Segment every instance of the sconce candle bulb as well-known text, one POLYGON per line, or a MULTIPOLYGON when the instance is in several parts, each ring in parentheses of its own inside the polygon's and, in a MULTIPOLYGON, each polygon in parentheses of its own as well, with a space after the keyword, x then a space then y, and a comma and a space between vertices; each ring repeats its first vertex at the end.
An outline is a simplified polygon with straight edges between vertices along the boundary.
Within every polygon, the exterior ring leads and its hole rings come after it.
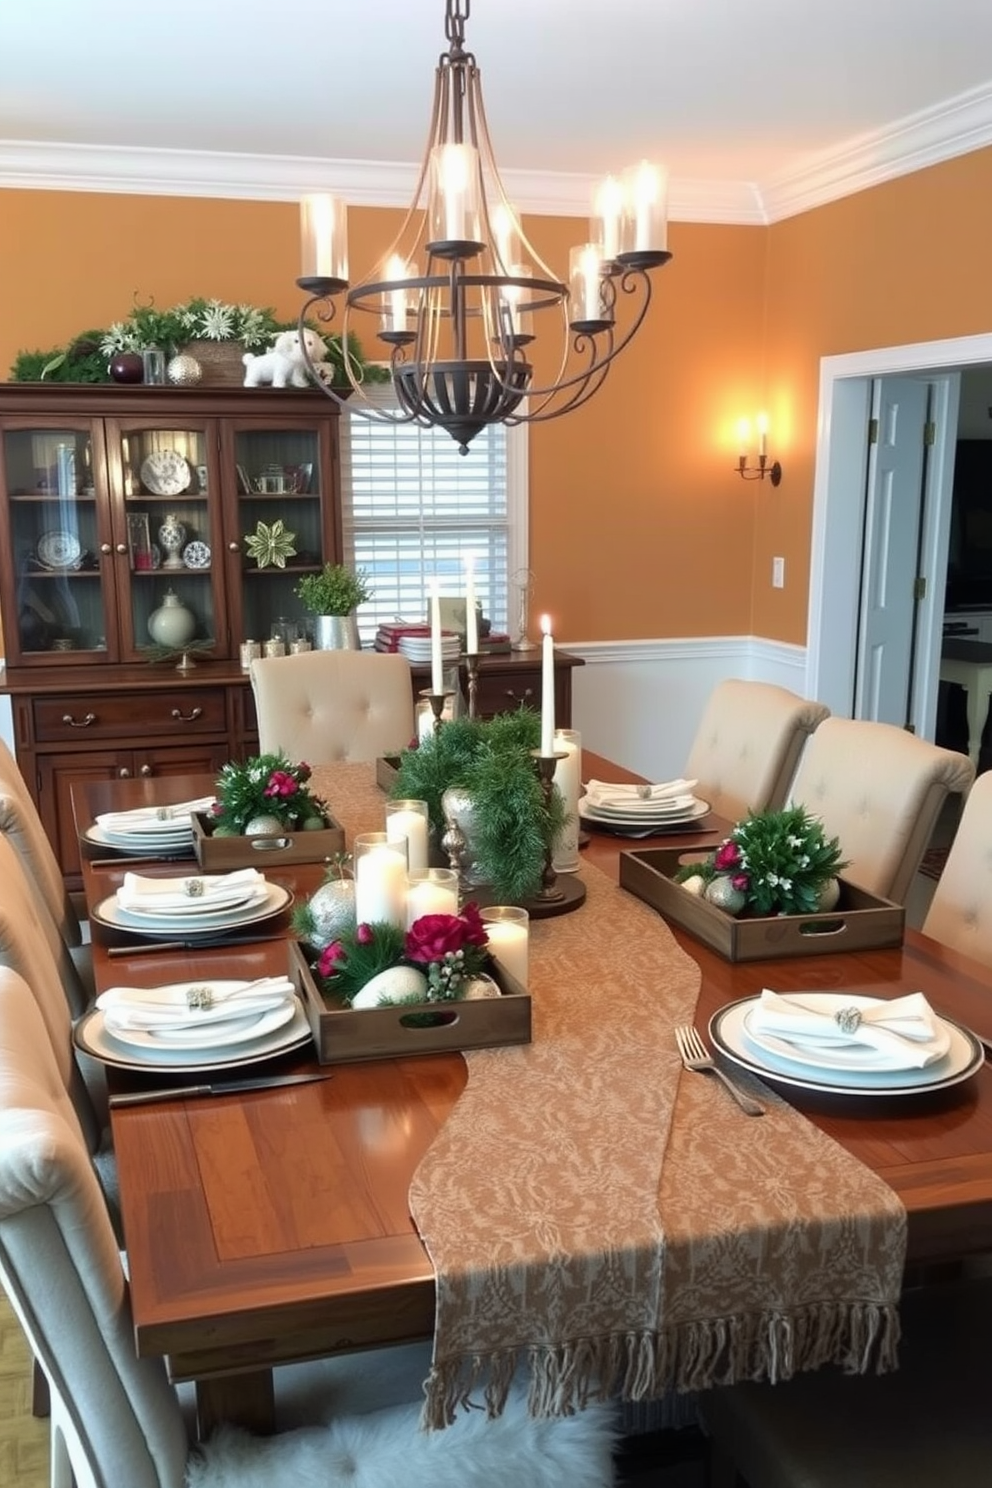
POLYGON ((779 461, 769 461, 767 450, 768 418, 763 412, 755 420, 758 440, 757 466, 749 466, 748 462, 751 433, 751 425, 749 420, 741 419, 738 424, 739 457, 736 468, 739 475, 746 480, 764 479, 768 477, 772 486, 777 487, 782 480, 782 468, 779 461))

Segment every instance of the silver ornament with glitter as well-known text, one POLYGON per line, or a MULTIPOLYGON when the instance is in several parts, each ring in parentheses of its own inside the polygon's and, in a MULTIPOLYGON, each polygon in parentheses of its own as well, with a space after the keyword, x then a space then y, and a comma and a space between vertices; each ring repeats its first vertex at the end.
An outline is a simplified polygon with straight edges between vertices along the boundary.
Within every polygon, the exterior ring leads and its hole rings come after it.
POLYGON ((192 355, 181 353, 171 358, 166 369, 166 374, 170 383, 182 387, 191 387, 196 385, 202 380, 202 366, 192 355))
POLYGON ((745 907, 745 896, 744 892, 734 887, 729 876, 719 876, 710 881, 705 891, 705 897, 708 901, 729 914, 735 916, 745 907))
POLYGON ((355 900, 355 885, 351 879, 333 879, 325 883, 313 894, 308 905, 313 921, 313 930, 308 937, 308 942, 319 950, 340 938, 343 933, 354 928, 356 923, 355 900))
POLYGON ((244 827, 244 836, 264 836, 279 835, 285 833, 286 829, 283 823, 276 816, 262 814, 249 820, 244 827))

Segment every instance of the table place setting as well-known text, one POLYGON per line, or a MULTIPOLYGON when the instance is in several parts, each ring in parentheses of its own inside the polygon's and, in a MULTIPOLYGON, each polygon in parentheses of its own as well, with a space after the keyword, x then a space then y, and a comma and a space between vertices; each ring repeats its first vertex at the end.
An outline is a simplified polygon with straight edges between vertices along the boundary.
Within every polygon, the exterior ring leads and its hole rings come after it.
POLYGON ((155 851, 164 856, 193 853, 193 813, 210 811, 216 799, 213 794, 202 797, 165 805, 140 807, 125 811, 98 814, 82 835, 87 842, 123 853, 145 855, 155 851))
POLYGON ((889 1000, 845 992, 808 992, 780 994, 766 988, 759 996, 740 1000, 717 1011, 710 1023, 710 1035, 719 1052, 734 1063, 766 1078, 800 1088, 840 1094, 877 1095, 916 1094, 953 1085, 971 1077, 983 1063, 984 1051, 979 1040, 966 1028, 937 1014, 920 992, 889 1000))
POLYGON ((662 832, 683 830, 710 812, 710 804, 692 794, 698 781, 680 778, 655 785, 631 785, 588 780, 578 803, 578 814, 584 825, 620 836, 639 837, 652 836, 662 832))
POLYGON ((188 874, 172 877, 153 877, 127 872, 119 889, 96 905, 90 912, 90 919, 103 927, 140 933, 145 936, 175 940, 180 933, 185 938, 214 935, 267 919, 289 907, 294 899, 290 890, 268 880, 258 870, 248 868, 224 874, 188 874))

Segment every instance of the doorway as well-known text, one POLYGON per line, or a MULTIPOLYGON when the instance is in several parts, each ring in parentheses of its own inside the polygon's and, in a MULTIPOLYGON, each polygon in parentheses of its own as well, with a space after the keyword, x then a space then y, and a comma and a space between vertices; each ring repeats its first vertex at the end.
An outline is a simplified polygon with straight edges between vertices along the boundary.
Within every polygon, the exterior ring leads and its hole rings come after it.
POLYGON ((860 618, 861 565, 852 561, 852 554, 861 552, 872 387, 875 379, 900 376, 923 378, 933 385, 933 416, 938 432, 929 463, 921 545, 921 572, 928 578, 927 595, 920 605, 913 664, 917 681, 911 723, 920 736, 932 740, 935 734, 951 490, 960 396, 960 371, 992 362, 992 334, 886 348, 821 359, 821 366, 813 514, 805 692, 828 705, 837 716, 853 716, 860 618))

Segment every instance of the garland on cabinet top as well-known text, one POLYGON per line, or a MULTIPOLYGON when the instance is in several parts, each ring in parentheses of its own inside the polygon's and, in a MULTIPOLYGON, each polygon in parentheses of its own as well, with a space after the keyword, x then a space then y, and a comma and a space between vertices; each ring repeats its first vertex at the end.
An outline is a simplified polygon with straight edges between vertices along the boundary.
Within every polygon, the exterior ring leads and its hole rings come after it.
MULTIPOLYGON (((297 321, 278 321, 270 308, 259 309, 246 304, 232 305, 214 299, 194 298, 161 311, 152 303, 135 305, 126 318, 105 328, 82 332, 64 347, 19 352, 9 372, 11 382, 110 383, 108 364, 113 355, 123 351, 139 352, 156 346, 171 356, 193 340, 235 341, 254 352, 266 349, 281 331, 297 329, 297 321)), ((349 359, 368 382, 388 381, 389 370, 366 362, 354 335, 349 338, 349 359)), ((327 346, 328 359, 342 383, 346 381, 341 341, 336 335, 324 335, 317 326, 311 326, 327 346)))

